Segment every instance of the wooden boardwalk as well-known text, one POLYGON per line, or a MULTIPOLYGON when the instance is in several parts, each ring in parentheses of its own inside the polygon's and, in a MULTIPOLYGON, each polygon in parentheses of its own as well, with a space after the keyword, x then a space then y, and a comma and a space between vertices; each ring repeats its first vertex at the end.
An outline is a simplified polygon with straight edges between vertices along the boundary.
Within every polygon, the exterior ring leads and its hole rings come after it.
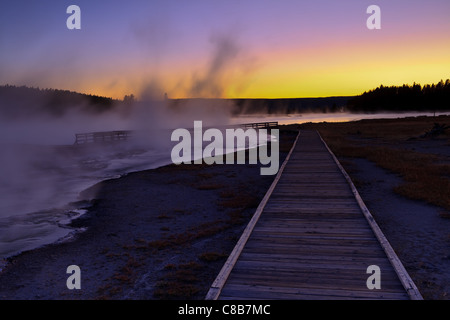
POLYGON ((210 289, 206 299, 386 299, 421 299, 420 294, 376 224, 340 165, 316 131, 302 131, 299 137, 264 200, 210 289), (367 268, 373 264, 380 268, 381 289, 368 289, 366 282, 371 274, 367 272, 367 268))

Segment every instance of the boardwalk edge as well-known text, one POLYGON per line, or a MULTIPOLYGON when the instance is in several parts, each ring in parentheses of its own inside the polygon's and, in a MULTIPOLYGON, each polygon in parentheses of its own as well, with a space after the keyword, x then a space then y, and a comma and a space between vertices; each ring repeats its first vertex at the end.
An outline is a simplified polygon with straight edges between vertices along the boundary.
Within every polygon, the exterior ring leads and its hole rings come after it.
POLYGON ((344 176, 350 186, 353 193, 365 217, 380 243, 403 286, 411 299, 412 300, 424 300, 418 289, 400 260, 387 239, 381 230, 359 194, 351 179, 337 158, 328 146, 318 131, 317 132, 318 135, 344 176))
POLYGON ((237 243, 225 263, 206 295, 205 300, 217 300, 228 278, 244 247, 266 204, 276 186, 287 163, 288 162, 300 136, 300 130, 289 152, 279 170, 274 180, 256 210, 237 243))

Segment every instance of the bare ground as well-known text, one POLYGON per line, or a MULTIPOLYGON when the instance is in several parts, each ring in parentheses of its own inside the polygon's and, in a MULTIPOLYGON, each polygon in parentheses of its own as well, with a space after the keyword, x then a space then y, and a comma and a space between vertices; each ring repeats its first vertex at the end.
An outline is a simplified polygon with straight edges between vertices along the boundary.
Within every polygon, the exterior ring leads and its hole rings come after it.
POLYGON ((343 161, 352 178, 356 182, 358 190, 365 203, 418 288, 425 300, 450 300, 450 219, 445 219, 440 216, 442 208, 428 204, 422 201, 408 199, 393 192, 394 188, 402 182, 401 177, 380 168, 370 161, 363 159, 352 159, 343 161))

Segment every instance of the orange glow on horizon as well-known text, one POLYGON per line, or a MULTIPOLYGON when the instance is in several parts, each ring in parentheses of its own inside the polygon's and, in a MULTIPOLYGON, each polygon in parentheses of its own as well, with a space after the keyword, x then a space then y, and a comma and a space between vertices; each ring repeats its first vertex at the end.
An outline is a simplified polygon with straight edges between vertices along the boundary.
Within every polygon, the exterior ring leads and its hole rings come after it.
POLYGON ((199 60, 174 64, 164 63, 155 73, 147 70, 138 62, 126 68, 118 67, 116 71, 105 72, 99 77, 92 76, 79 87, 79 91, 120 99, 126 95, 133 94, 138 98, 149 88, 155 98, 163 98, 165 92, 171 98, 291 98, 359 95, 382 84, 386 86, 418 83, 422 85, 436 83, 442 79, 450 78, 450 43, 444 43, 438 38, 427 38, 419 37, 418 41, 412 41, 408 36, 399 40, 391 38, 382 42, 369 39, 346 43, 325 44, 307 48, 297 47, 277 49, 257 55, 255 67, 249 71, 240 69, 242 65, 232 65, 214 80, 220 89, 220 95, 195 96, 191 90, 193 83, 207 73, 207 66, 199 60))

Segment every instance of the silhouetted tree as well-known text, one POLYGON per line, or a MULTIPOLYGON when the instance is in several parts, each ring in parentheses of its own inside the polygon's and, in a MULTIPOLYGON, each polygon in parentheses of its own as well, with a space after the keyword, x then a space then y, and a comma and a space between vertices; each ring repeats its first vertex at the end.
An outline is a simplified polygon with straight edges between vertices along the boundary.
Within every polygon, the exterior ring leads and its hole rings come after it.
POLYGON ((133 94, 129 94, 131 95, 125 95, 123 100, 125 105, 129 106, 134 104, 135 100, 135 98, 133 94))
POLYGON ((62 116, 67 112, 76 109, 89 113, 100 113, 114 108, 117 102, 110 98, 84 94, 73 92, 67 90, 45 89, 22 86, 5 85, 0 87, 0 114, 9 117, 26 117, 38 114, 50 114, 54 116, 62 116))
POLYGON ((350 111, 362 111, 366 112, 387 111, 439 111, 450 110, 450 78, 445 81, 442 80, 436 84, 422 86, 415 83, 412 86, 405 84, 401 86, 385 86, 381 85, 377 88, 363 93, 362 95, 355 97, 348 102, 347 106, 350 111))

